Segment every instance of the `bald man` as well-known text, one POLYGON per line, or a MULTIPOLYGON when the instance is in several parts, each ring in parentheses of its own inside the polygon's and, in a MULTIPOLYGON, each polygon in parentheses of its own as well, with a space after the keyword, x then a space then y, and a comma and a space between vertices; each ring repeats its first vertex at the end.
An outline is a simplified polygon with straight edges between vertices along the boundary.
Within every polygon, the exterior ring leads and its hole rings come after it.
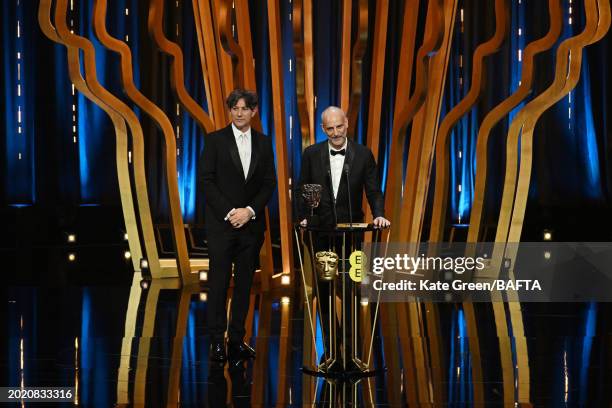
MULTIPOLYGON (((338 107, 330 106, 321 115, 322 128, 327 136, 327 140, 306 148, 303 153, 298 188, 299 217, 302 225, 306 226, 306 216, 309 210, 301 198, 301 187, 305 184, 319 184, 323 187, 320 203, 316 210, 320 226, 332 229, 337 223, 361 222, 365 219, 362 209, 362 198, 364 189, 374 219, 373 223, 376 228, 385 228, 390 226, 390 222, 384 217, 384 202, 378 179, 377 167, 373 154, 367 147, 347 139, 348 121, 346 114, 338 107)), ((325 348, 322 364, 328 366, 324 358, 331 354, 329 328, 333 324, 329 306, 330 286, 321 282, 318 286, 318 292, 325 348)), ((316 252, 321 251, 336 251, 339 256, 343 245, 340 236, 318 232, 313 235, 312 249, 316 252)), ((336 322, 337 329, 336 344, 337 350, 343 349, 347 357, 352 355, 352 340, 343 345, 341 339, 339 322, 336 322)), ((361 233, 349 236, 348 246, 358 248, 362 240, 361 233)), ((348 293, 344 297, 343 308, 350 308, 352 296, 348 293)), ((348 314, 344 327, 351 328, 351 318, 348 314)), ((333 370, 335 365, 326 369, 333 370)))
MULTIPOLYGON (((376 228, 385 228, 390 226, 390 222, 384 218, 384 201, 380 186, 376 164, 372 153, 367 147, 354 142, 347 139, 348 119, 345 113, 339 107, 331 106, 324 110, 321 116, 322 127, 328 139, 324 141, 306 148, 303 153, 302 157, 299 187, 305 184, 319 184, 323 186, 320 205, 316 210, 322 225, 334 226, 338 223, 362 222, 364 218, 362 207, 362 194, 364 190, 374 218, 373 223, 376 228)), ((308 209, 302 202, 298 209, 301 222, 305 226, 308 209)))

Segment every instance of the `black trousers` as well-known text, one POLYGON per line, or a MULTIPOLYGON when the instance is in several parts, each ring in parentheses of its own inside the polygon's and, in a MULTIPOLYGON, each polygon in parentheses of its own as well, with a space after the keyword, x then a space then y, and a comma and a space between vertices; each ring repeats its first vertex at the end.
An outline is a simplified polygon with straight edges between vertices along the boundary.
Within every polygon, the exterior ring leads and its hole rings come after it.
POLYGON ((264 233, 251 231, 247 226, 240 229, 211 234, 208 238, 208 243, 210 266, 208 276, 209 289, 207 309, 208 328, 211 336, 211 342, 222 342, 224 338, 224 333, 227 327, 229 342, 238 343, 243 341, 245 334, 245 323, 249 305, 250 291, 252 284, 254 272, 258 263, 259 254, 264 238, 264 233), (234 285, 231 306, 229 327, 227 323, 226 301, 232 270, 232 263, 234 267, 234 285))

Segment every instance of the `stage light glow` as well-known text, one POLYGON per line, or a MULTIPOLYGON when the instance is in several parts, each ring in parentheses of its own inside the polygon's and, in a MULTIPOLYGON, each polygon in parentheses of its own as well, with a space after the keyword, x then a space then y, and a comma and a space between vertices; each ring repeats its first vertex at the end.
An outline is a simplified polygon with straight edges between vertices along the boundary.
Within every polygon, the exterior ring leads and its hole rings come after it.
POLYGON ((288 275, 285 275, 281 276, 281 284, 284 285, 290 285, 291 281, 290 276, 288 275))
POLYGON ((199 280, 202 281, 207 281, 207 271, 199 271, 199 280))
POLYGON ((551 241, 552 239, 552 232, 548 230, 544 230, 543 233, 543 240, 546 241, 551 241))
POLYGON ((124 241, 128 241, 128 234, 126 233, 124 233, 123 237, 124 241))
POLYGON ((131 253, 129 251, 125 251, 124 254, 124 258, 126 259, 130 259, 131 257, 131 253))
POLYGON ((367 298, 361 298, 360 303, 363 306, 367 306, 369 303, 369 299, 367 298))
POLYGON ((69 234, 68 234, 67 238, 67 242, 72 243, 76 242, 76 234, 71 234, 73 233, 69 234))
POLYGON ((207 301, 207 293, 205 292, 203 292, 199 294, 199 297, 200 301, 205 302, 207 301))
POLYGON ((141 270, 145 270, 149 268, 148 260, 143 258, 140 260, 140 264, 141 270))
POLYGON ((290 303, 290 298, 288 297, 282 297, 281 300, 281 304, 282 304, 286 305, 290 303))
POLYGON ((149 281, 145 280, 141 280, 140 285, 143 290, 147 290, 149 287, 149 281))
POLYGON ((68 259, 70 262, 74 262, 76 259, 76 254, 74 253, 69 253, 68 255, 68 259))

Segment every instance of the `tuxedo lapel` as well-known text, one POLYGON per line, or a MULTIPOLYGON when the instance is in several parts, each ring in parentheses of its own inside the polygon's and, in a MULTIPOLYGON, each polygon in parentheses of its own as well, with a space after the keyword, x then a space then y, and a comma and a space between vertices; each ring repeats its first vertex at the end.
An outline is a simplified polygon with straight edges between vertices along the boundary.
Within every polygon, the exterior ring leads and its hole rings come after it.
POLYGON ((249 167, 247 175, 245 182, 246 184, 251 179, 254 173, 259 157, 259 141, 260 135, 253 130, 251 130, 251 158, 249 167))
POLYGON ((320 159, 321 169, 323 169, 323 176, 325 181, 324 185, 326 185, 330 189, 333 199, 333 193, 331 177, 331 172, 329 156, 329 151, 328 142, 321 143, 321 148, 319 153, 320 159))
POLYGON ((232 161, 236 167, 240 174, 244 175, 244 172, 240 158, 239 152, 235 137, 233 133, 231 125, 226 128, 227 147, 229 147, 229 151, 232 161))

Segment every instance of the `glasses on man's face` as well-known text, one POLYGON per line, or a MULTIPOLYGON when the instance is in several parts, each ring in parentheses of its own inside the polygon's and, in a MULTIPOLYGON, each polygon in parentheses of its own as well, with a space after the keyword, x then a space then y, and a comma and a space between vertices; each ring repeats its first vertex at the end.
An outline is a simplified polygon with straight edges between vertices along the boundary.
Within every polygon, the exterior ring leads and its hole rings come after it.
POLYGON ((243 113, 247 113, 251 111, 251 108, 244 106, 246 107, 241 107, 235 106, 231 108, 231 110, 232 112, 237 113, 241 112, 243 113))

